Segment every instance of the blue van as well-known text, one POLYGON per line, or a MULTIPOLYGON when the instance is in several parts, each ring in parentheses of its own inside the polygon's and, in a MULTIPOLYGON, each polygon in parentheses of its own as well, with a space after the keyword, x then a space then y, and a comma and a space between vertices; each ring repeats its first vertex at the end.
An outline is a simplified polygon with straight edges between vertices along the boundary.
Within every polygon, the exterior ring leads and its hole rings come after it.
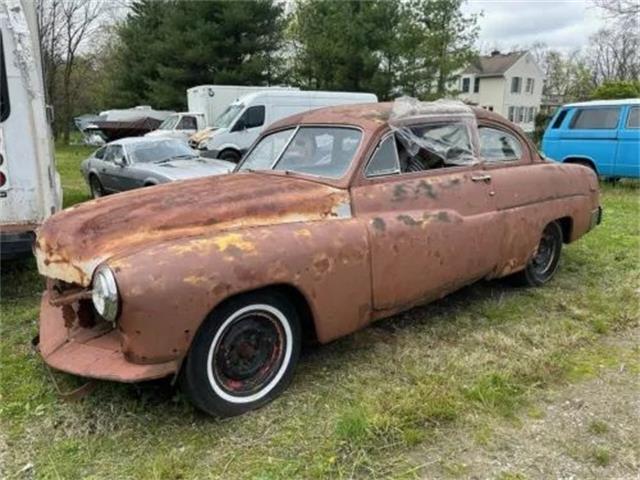
POLYGON ((598 175, 608 177, 619 177, 640 178, 640 99, 626 99, 624 100, 602 100, 569 104, 565 105, 557 111, 551 120, 543 136, 542 151, 546 157, 559 162, 578 163, 592 168, 598 175))

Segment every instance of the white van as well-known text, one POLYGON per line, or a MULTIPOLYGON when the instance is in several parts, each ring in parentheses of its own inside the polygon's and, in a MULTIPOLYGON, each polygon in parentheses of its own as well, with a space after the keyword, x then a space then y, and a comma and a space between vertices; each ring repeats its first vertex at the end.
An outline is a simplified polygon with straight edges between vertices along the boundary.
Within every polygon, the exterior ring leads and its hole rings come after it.
POLYGON ((30 0, 1 0, 0 5, 0 257, 4 260, 30 253, 35 229, 49 216, 61 208, 62 196, 60 180, 55 168, 54 153, 51 133, 46 114, 45 95, 37 26, 35 3, 30 0))
POLYGON ((200 85, 187 89, 187 103, 189 112, 201 112, 204 116, 206 127, 211 127, 217 118, 232 102, 245 95, 265 91, 298 91, 298 87, 266 86, 250 86, 228 85, 200 85))
POLYGON ((235 162, 239 161, 241 157, 267 126, 276 121, 291 115, 322 107, 350 104, 367 103, 374 103, 378 101, 376 95, 368 93, 332 92, 316 91, 270 91, 249 94, 242 97, 228 106, 224 113, 217 118, 214 124, 214 129, 208 138, 198 145, 199 149, 206 150, 203 155, 235 162))

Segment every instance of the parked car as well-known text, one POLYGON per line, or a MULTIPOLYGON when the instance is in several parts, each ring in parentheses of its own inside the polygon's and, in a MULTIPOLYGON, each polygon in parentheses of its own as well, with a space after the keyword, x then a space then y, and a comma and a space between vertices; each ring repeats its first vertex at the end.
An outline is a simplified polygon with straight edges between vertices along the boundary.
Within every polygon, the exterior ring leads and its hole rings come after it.
POLYGON ((205 117, 203 113, 195 112, 180 112, 170 116, 158 126, 158 128, 145 134, 145 136, 150 137, 178 138, 187 142, 190 136, 206 127, 205 117))
POLYGON ((286 91, 265 91, 248 94, 233 102, 226 109, 216 120, 213 125, 214 129, 205 140, 201 141, 197 148, 206 151, 202 154, 214 158, 218 158, 238 163, 241 157, 259 136, 271 123, 291 115, 323 107, 340 105, 377 102, 377 98, 374 94, 364 93, 284 90, 286 91))
POLYGON ((331 107, 292 116, 271 126, 252 147, 235 173, 169 184, 81 204, 54 216, 39 229, 35 251, 39 270, 48 280, 40 311, 40 354, 54 368, 85 377, 133 383, 174 374, 196 407, 215 415, 235 415, 262 406, 281 393, 291 379, 304 338, 325 343, 367 326, 373 321, 443 296, 475 280, 511 276, 527 285, 543 285, 555 275, 563 246, 580 238, 600 221, 598 181, 591 169, 545 161, 520 129, 495 113, 458 104, 433 103, 405 109, 386 104, 331 107))
POLYGON ((640 99, 627 99, 584 102, 565 105, 554 115, 545 132, 542 143, 542 149, 545 155, 559 162, 582 164, 594 170, 598 175, 608 177, 619 177, 640 178, 640 99))
POLYGON ((106 194, 159 184, 175 180, 228 173, 236 166, 223 160, 201 158, 182 141, 177 139, 135 137, 114 141, 98 149, 88 158, 81 163, 81 171, 94 199, 106 194))

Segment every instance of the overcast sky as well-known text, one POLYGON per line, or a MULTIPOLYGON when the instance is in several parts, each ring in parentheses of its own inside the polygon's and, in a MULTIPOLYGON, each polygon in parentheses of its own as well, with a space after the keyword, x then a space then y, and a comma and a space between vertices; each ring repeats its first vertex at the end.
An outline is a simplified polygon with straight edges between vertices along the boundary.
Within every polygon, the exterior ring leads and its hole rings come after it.
POLYGON ((525 47, 537 41, 545 42, 549 47, 567 52, 586 45, 590 36, 605 25, 602 13, 588 0, 468 0, 462 9, 466 13, 484 13, 483 17, 479 18, 480 31, 478 45, 484 51, 497 47, 502 51, 508 51, 514 46, 525 47))

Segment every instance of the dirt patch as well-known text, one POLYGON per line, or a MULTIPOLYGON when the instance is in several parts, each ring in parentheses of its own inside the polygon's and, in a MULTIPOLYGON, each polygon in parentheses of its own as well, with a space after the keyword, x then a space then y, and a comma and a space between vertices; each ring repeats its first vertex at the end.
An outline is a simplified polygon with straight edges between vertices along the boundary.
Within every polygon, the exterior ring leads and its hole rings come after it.
POLYGON ((630 366, 622 357, 615 365, 597 366, 597 374, 587 379, 540 393, 519 417, 510 419, 478 418, 470 420, 473 427, 450 437, 450 432, 439 432, 437 441, 432 443, 430 448, 420 453, 420 475, 424 478, 509 479, 532 479, 545 478, 570 479, 638 479, 640 472, 640 385, 637 368, 639 331, 638 328, 604 339, 605 345, 633 356, 635 366, 630 366))

